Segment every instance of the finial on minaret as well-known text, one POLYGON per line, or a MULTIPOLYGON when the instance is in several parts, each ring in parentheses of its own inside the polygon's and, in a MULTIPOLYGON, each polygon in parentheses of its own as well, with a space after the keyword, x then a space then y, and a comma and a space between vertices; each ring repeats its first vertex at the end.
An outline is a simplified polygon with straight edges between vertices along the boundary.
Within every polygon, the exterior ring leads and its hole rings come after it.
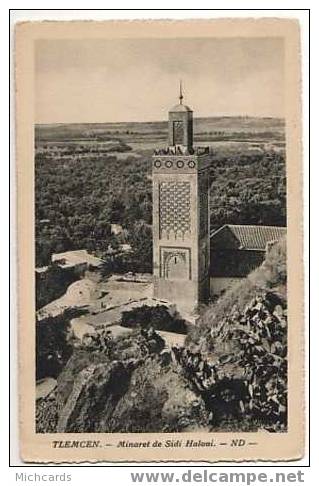
POLYGON ((180 79, 180 92, 179 97, 180 103, 181 105, 183 100, 182 87, 182 82, 180 79))

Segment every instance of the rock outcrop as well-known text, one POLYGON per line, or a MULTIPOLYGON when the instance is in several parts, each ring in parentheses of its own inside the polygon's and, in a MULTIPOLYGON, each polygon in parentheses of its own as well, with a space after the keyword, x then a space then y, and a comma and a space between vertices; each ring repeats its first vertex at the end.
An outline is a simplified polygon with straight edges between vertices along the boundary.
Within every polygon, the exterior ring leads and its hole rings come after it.
POLYGON ((73 389, 65 405, 60 412, 57 427, 57 432, 98 432, 107 431, 109 422, 120 398, 125 394, 129 385, 131 372, 123 363, 116 361, 109 363, 104 363, 90 366, 81 371, 74 383, 73 389))
POLYGON ((256 428, 264 427, 268 430, 285 431, 287 424, 287 314, 285 301, 276 294, 269 292, 257 296, 240 312, 234 309, 232 313, 225 318, 218 329, 212 327, 210 338, 214 340, 213 350, 204 354, 187 349, 174 349, 174 353, 182 371, 194 385, 199 394, 203 397, 210 415, 211 425, 220 427, 222 423, 229 421, 245 421, 256 428))
MULTIPOLYGON (((172 360, 171 353, 164 349, 165 344, 162 338, 151 329, 139 331, 133 331, 131 335, 115 339, 106 331, 99 332, 87 339, 83 347, 76 350, 58 379, 57 387, 50 400, 51 425, 51 432, 150 432, 191 430, 200 423, 207 424, 208 417, 203 399, 194 391, 179 371, 179 367, 172 360)), ((45 431, 45 402, 39 404, 37 431, 45 431)))

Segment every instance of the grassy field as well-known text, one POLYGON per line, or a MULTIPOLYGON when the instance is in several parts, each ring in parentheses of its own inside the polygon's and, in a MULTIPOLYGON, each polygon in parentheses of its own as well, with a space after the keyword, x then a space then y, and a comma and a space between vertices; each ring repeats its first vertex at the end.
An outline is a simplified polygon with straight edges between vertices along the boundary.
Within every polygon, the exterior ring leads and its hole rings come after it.
MULTIPOLYGON (((154 148, 163 148, 167 146, 167 121, 160 122, 79 124, 67 124, 35 125, 35 146, 37 154, 43 154, 51 159, 81 158, 86 159, 93 157, 100 158, 107 154, 116 156, 118 160, 126 160, 128 156, 136 158, 152 155, 154 148)), ((237 154, 257 154, 271 151, 284 154, 285 148, 285 125, 283 119, 271 118, 237 117, 194 118, 194 145, 209 145, 214 153, 218 156, 225 156, 237 154)))
MULTIPOLYGON (((165 142, 167 138, 167 121, 159 122, 117 123, 83 124, 70 124, 36 125, 35 130, 35 138, 36 142, 67 142, 76 141, 80 142, 91 141, 103 141, 119 139, 127 143, 150 142, 165 142)), ((224 140, 235 139, 246 140, 284 140, 284 131, 285 129, 284 120, 275 118, 233 117, 212 117, 208 118, 194 118, 194 135, 195 141, 224 140)))

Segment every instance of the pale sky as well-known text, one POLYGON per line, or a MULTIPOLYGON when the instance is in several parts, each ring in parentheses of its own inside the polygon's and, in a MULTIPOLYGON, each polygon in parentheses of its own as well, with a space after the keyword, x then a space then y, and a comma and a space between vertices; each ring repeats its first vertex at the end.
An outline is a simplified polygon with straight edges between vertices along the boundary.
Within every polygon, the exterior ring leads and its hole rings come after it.
POLYGON ((195 117, 230 115, 267 116, 284 117, 284 41, 280 38, 204 38, 198 39, 133 39, 39 40, 36 44, 35 67, 36 123, 58 123, 148 121, 167 120, 167 110, 178 101, 179 80, 183 79, 184 91, 184 102, 193 109, 195 117))

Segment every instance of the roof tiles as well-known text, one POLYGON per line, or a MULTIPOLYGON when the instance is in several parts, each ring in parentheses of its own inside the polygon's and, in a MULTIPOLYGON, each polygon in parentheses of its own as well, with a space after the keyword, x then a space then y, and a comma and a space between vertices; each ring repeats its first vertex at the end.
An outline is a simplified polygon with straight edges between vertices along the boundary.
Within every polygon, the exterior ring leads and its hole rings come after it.
POLYGON ((251 225, 233 225, 229 224, 223 226, 211 234, 212 239, 223 231, 230 231, 236 238, 239 244, 238 249, 253 250, 265 250, 268 243, 280 240, 280 239, 286 235, 286 227, 251 225))

